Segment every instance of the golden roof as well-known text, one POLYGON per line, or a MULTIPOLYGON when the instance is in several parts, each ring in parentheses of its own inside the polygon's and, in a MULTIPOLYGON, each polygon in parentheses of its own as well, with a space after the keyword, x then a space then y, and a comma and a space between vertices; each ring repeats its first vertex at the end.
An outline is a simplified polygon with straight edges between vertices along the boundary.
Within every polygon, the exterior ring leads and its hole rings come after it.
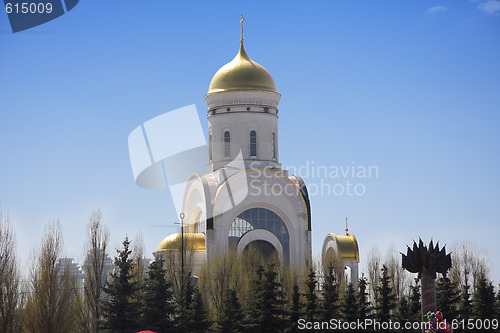
POLYGON ((356 260, 359 264, 359 250, 357 241, 354 235, 348 233, 345 235, 339 236, 332 233, 328 235, 330 235, 335 239, 337 246, 337 251, 336 255, 339 260, 356 260))
MULTIPOLYGON (((186 251, 205 251, 205 233, 184 233, 184 240, 186 251)), ((181 251, 181 233, 176 233, 170 235, 163 239, 159 246, 157 252, 174 250, 181 251)))
POLYGON ((211 81, 207 95, 216 93, 234 91, 262 91, 266 92, 277 93, 276 85, 272 76, 265 68, 251 59, 244 50, 243 39, 240 44, 239 52, 233 60, 219 69, 214 76, 211 81))

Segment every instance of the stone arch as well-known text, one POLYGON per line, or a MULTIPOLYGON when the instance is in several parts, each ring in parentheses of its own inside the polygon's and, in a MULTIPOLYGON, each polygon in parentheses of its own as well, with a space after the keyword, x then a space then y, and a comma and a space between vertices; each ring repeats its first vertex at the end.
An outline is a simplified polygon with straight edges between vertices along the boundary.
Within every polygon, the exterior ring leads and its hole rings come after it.
POLYGON ((250 231, 249 231, 242 236, 239 240, 237 246, 237 253, 241 254, 246 247, 253 242, 258 241, 264 241, 270 243, 274 247, 278 254, 279 261, 282 263, 284 260, 284 253, 282 245, 279 239, 271 232, 267 230, 263 229, 255 229, 250 231))
POLYGON ((267 168, 251 168, 237 172, 229 177, 226 181, 219 185, 214 202, 214 237, 210 240, 224 250, 230 249, 228 236, 233 221, 242 212, 251 208, 265 208, 274 212, 281 218, 289 233, 289 248, 287 252, 290 262, 300 268, 311 262, 311 253, 310 249, 311 237, 308 227, 308 219, 309 213, 303 196, 296 181, 289 178, 279 170, 274 170, 267 168), (280 196, 264 192, 273 186, 284 189, 280 196))
POLYGON ((353 234, 348 233, 345 235, 340 236, 330 233, 325 237, 322 248, 322 264, 325 270, 331 263, 338 270, 340 270, 341 275, 344 275, 344 269, 345 267, 349 268, 350 278, 350 283, 352 283, 354 287, 357 287, 358 281, 358 275, 359 251, 357 241, 353 234))
POLYGON ((193 174, 188 181, 185 188, 182 206, 182 211, 185 215, 184 221, 188 231, 191 232, 195 232, 193 224, 195 224, 199 221, 197 219, 200 212, 208 225, 207 219, 211 217, 212 211, 210 201, 210 191, 207 182, 204 177, 202 177, 197 174, 193 174))

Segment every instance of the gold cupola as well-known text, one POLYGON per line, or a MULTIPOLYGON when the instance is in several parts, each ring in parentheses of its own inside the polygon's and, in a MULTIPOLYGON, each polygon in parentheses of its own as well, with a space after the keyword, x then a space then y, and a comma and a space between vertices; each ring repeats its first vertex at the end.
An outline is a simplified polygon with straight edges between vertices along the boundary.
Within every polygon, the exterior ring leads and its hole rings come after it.
POLYGON ((219 69, 213 77, 211 81, 207 95, 223 92, 242 91, 257 91, 274 93, 278 94, 274 80, 270 73, 262 66, 251 59, 247 54, 244 47, 243 32, 243 16, 241 22, 242 26, 242 36, 240 42, 240 48, 238 53, 234 59, 219 69))
MULTIPOLYGON (((205 233, 184 233, 184 244, 186 251, 205 251, 205 233)), ((176 233, 168 236, 161 242, 156 252, 171 251, 180 251, 181 247, 182 239, 181 233, 176 233)))

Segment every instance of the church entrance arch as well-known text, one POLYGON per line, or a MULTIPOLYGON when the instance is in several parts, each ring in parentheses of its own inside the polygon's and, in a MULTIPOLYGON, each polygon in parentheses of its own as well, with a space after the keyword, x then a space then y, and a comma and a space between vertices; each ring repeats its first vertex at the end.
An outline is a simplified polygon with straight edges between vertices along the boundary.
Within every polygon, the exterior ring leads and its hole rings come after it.
POLYGON ((250 257, 256 254, 266 262, 273 261, 278 262, 279 258, 278 253, 275 247, 270 243, 266 241, 262 240, 256 240, 246 245, 242 252, 245 257, 250 257))
MULTIPOLYGON (((290 238, 288 230, 282 219, 274 212, 266 208, 259 207, 255 207, 244 211, 235 218, 229 230, 228 241, 230 247, 235 248, 235 246, 240 254, 247 245, 255 241, 263 241, 274 247, 278 254, 279 258, 289 264, 289 248, 290 238)), ((254 243, 258 248, 265 252, 271 251, 266 243, 254 243)))
POLYGON ((263 229, 254 229, 245 233, 239 240, 236 247, 237 252, 241 254, 248 254, 249 251, 257 251, 261 254, 263 259, 267 259, 266 257, 272 258, 273 254, 277 260, 278 258, 278 262, 282 262, 284 258, 284 254, 283 247, 281 243, 277 237, 272 233, 267 230, 263 229))

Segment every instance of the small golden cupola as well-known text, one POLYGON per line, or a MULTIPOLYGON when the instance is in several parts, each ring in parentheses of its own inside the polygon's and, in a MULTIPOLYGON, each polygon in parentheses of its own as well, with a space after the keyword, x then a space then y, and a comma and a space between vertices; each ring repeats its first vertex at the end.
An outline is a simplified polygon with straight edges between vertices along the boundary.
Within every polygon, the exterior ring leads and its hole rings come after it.
MULTIPOLYGON (((191 233, 185 232, 184 237, 185 251, 205 251, 205 233, 191 233)), ((180 251, 181 249, 182 237, 181 233, 175 233, 166 237, 160 244, 156 252, 171 251, 180 251)))
POLYGON ((358 276, 359 250, 358 243, 355 236, 349 232, 347 225, 347 217, 346 219, 345 235, 337 235, 333 233, 327 234, 324 240, 322 250, 322 261, 323 267, 328 267, 331 265, 343 268, 350 268, 350 273, 351 282, 356 288, 358 281, 358 276))

